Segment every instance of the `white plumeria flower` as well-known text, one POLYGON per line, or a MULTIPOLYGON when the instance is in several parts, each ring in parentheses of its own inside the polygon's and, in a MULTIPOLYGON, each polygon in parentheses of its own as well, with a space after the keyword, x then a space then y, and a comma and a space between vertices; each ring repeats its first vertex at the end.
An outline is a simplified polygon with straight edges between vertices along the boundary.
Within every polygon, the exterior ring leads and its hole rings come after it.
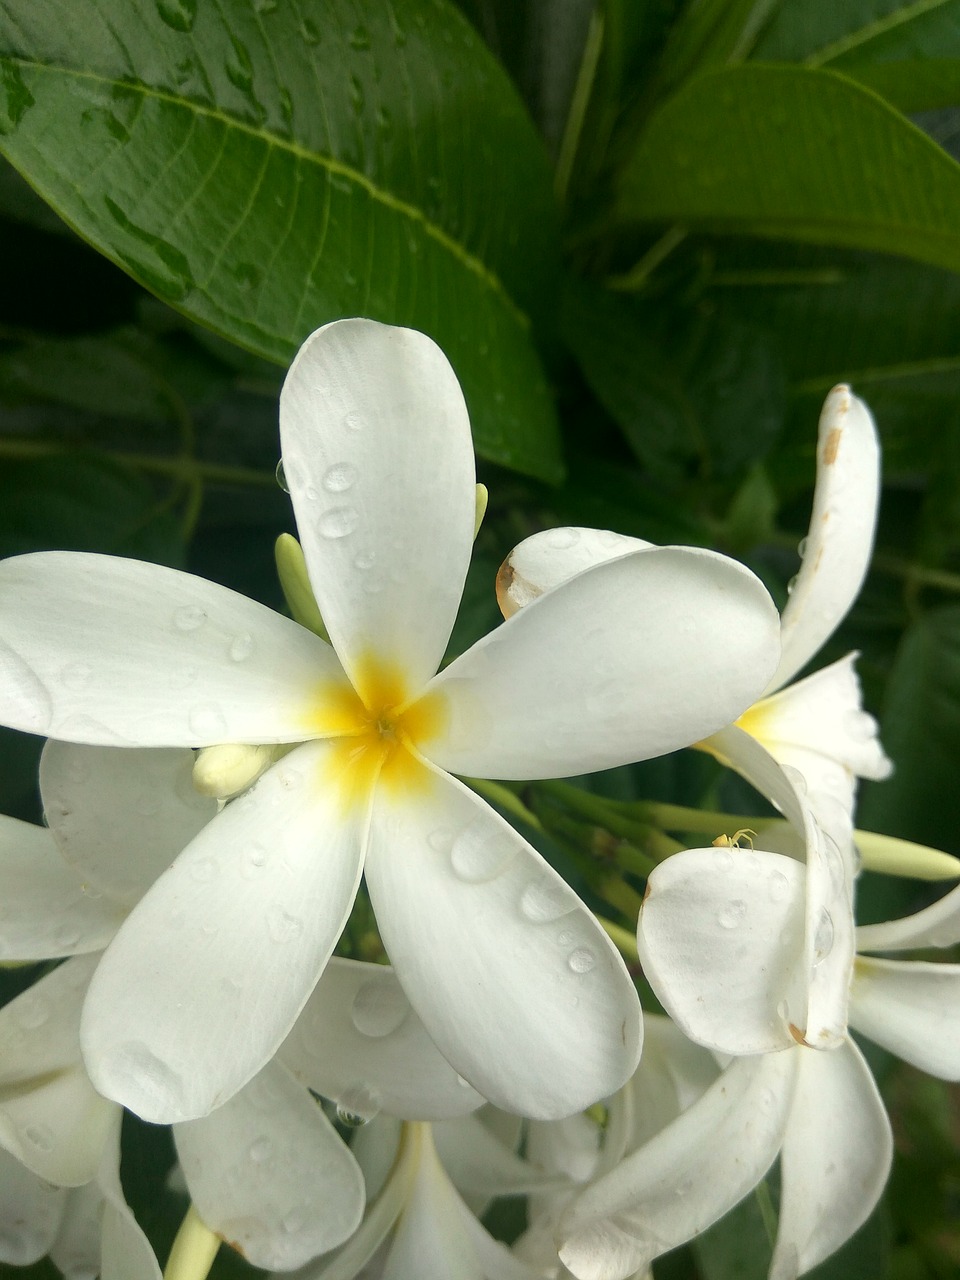
POLYGON ((125 1201, 119 1178, 120 1148, 120 1110, 116 1107, 114 1121, 103 1145, 101 1159, 95 1178, 83 1186, 67 1189, 46 1182, 4 1150, 0 1149, 0 1262, 26 1266, 48 1255, 66 1280, 86 1280, 99 1275, 102 1280, 161 1280, 160 1269, 151 1247, 125 1201))
POLYGON ((664 549, 597 566, 506 623, 435 676, 457 610, 474 533, 475 479, 468 419, 457 381, 439 349, 421 334, 358 320, 331 324, 306 341, 287 378, 281 398, 281 449, 311 584, 333 644, 223 587, 159 566, 97 556, 45 552, 0 565, 0 721, 66 740, 142 746, 298 744, 203 830, 132 912, 96 972, 81 1031, 96 1087, 148 1119, 175 1121, 206 1114, 252 1078, 285 1038, 334 948, 364 871, 381 933, 403 988, 445 1057, 486 1097, 509 1110, 550 1118, 578 1111, 628 1078, 640 1051, 640 1006, 621 959, 574 892, 513 829, 450 773, 518 779, 570 775, 660 754, 705 736, 736 718, 767 684, 778 659, 778 621, 765 590, 743 566, 705 551, 664 549))
POLYGON ((675 1029, 662 1039, 667 1061, 639 1065, 636 1092, 657 1098, 656 1120, 667 1122, 579 1195, 563 1215, 559 1228, 560 1256, 577 1280, 624 1280, 662 1254, 708 1229, 758 1184, 779 1154, 781 1170, 780 1217, 768 1280, 793 1280, 838 1249, 868 1217, 883 1190, 892 1158, 891 1128, 868 1066, 851 1040, 828 1054, 797 1045, 783 1052, 736 1058, 720 1073, 713 1054, 686 1041, 675 1029))
MULTIPOLYGON (((442 1277, 446 1280, 538 1280, 542 1273, 527 1266, 486 1232, 457 1191, 438 1154, 429 1123, 405 1122, 399 1131, 389 1122, 374 1121, 363 1134, 369 1148, 367 1155, 360 1154, 361 1163, 368 1167, 368 1213, 355 1235, 332 1257, 301 1269, 292 1280, 349 1280, 362 1276, 364 1280, 409 1280, 413 1277, 442 1277)), ((526 1170, 523 1191, 537 1181, 535 1173, 526 1170)))
MULTIPOLYGON (((880 486, 878 440, 869 409, 842 384, 832 390, 825 401, 819 423, 816 485, 809 530, 803 544, 802 563, 781 620, 782 657, 760 700, 738 717, 736 724, 761 743, 782 764, 800 772, 817 819, 841 842, 849 839, 857 777, 886 779, 892 768, 878 740, 875 720, 862 710, 859 681, 854 670, 856 652, 786 688, 799 670, 817 653, 848 612, 863 583, 873 545, 880 486)), ((514 550, 499 573, 498 598, 505 617, 589 567, 651 545, 638 539, 590 529, 565 529, 536 534, 514 550)), ((739 771, 745 771, 735 740, 716 734, 699 744, 739 771)))

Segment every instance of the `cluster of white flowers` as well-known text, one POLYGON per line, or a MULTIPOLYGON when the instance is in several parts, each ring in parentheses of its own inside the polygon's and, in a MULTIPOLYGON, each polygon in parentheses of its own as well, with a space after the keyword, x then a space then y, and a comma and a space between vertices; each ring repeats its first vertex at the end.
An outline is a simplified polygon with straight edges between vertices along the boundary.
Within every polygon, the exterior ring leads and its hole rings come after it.
POLYGON ((816 497, 801 570, 782 620, 759 579, 732 559, 698 548, 658 547, 587 528, 544 531, 514 549, 497 580, 504 624, 441 668, 472 552, 477 496, 469 423, 457 380, 437 347, 421 334, 354 319, 326 326, 308 339, 287 376, 280 402, 282 462, 302 541, 285 546, 294 621, 213 583, 155 565, 90 554, 47 552, 0 563, 0 723, 47 737, 39 777, 46 826, 0 822, 0 961, 62 961, 0 1012, 0 1261, 26 1264, 48 1254, 68 1279, 157 1280, 161 1269, 120 1188, 119 1137, 123 1109, 172 1129, 191 1208, 164 1271, 168 1280, 203 1280, 223 1239, 256 1266, 305 1280, 534 1280, 626 1280, 718 1219, 761 1181, 779 1154, 782 1192, 771 1280, 792 1280, 840 1246, 872 1211, 892 1158, 889 1121, 849 1025, 937 1076, 960 1079, 960 967, 854 955, 952 944, 960 939, 960 889, 908 920, 855 929, 855 778, 889 772, 849 658, 784 689, 834 629, 859 591, 872 545, 879 484, 878 449, 868 410, 843 386, 830 393, 821 419, 816 497), (633 980, 602 925, 556 871, 469 784, 476 778, 541 781, 647 759, 689 745, 708 751, 744 775, 786 820, 667 858, 650 877, 636 941, 645 974, 669 1015, 643 1017, 633 980), (334 957, 363 876, 389 966, 334 957), (510 1247, 491 1238, 478 1219, 502 1195, 526 1196, 526 1230, 510 1247))

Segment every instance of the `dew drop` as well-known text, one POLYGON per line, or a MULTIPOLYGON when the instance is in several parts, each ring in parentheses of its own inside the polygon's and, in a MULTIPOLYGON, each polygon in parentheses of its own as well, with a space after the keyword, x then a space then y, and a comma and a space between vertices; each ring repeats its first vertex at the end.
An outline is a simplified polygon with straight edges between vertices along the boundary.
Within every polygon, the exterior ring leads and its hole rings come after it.
POLYGON ((350 99, 355 111, 359 114, 363 111, 365 104, 365 98, 362 84, 359 78, 355 75, 350 75, 350 99))
POLYGON ((252 654, 254 647, 254 641, 252 635, 248 632, 241 632, 236 635, 231 642, 229 649, 229 656, 232 661, 238 663, 245 661, 252 654))
POLYGON ((798 553, 801 559, 806 555, 808 544, 808 537, 803 537, 800 541, 797 548, 798 553))
POLYGON ((232 271, 233 278, 241 292, 248 293, 259 285, 262 277, 261 269, 250 263, 240 263, 232 271))
POLYGON ((44 1153, 52 1152, 56 1144, 55 1134, 49 1126, 42 1124, 31 1124, 23 1129, 23 1137, 37 1150, 44 1153))
POLYGON ((319 30, 314 22, 308 19, 304 19, 301 23, 300 30, 305 42, 309 45, 314 46, 320 43, 320 34, 319 30))
POLYGON ((455 835, 450 852, 451 865, 456 876, 467 883, 484 883, 496 878, 516 856, 517 846, 515 838, 490 825, 486 818, 477 818, 455 835))
POLYGON ((267 1136, 261 1136, 252 1143, 248 1150, 249 1159, 256 1164, 261 1164, 268 1160, 273 1153, 273 1143, 267 1136))
POLYGON ((747 905, 744 900, 736 899, 730 902, 718 913, 717 922, 722 928, 731 930, 737 927, 745 917, 747 910, 747 905))
POLYGON ((345 492, 354 486, 358 478, 357 468, 346 462, 332 465, 323 476, 322 485, 328 492, 335 493, 345 492))
POLYGON ((253 68, 247 48, 239 41, 234 36, 231 40, 232 48, 232 54, 227 59, 225 66, 226 73, 231 82, 244 93, 251 93, 253 82, 253 68))
POLYGON ((722 846, 718 846, 714 855, 714 862, 717 869, 723 872, 728 872, 732 870, 734 865, 734 857, 730 849, 722 846))
POLYGON ((351 34, 349 38, 349 43, 353 49, 360 51, 369 49, 371 45, 370 35, 366 28, 359 24, 351 34))
POLYGON ((376 562, 376 551, 371 549, 359 552, 354 559, 354 566, 361 571, 366 571, 372 568, 376 562))
POLYGON ((321 516, 317 526, 319 534, 324 538, 333 540, 349 536, 356 528, 360 520, 359 512, 353 507, 346 506, 329 509, 321 516))
POLYGON ((253 879, 261 872, 267 861, 267 852, 264 846, 258 843, 251 843, 242 852, 241 873, 245 879, 253 879))
POLYGON ((362 1035, 372 1038, 382 1038, 396 1031, 406 1019, 410 1009, 409 1003, 399 985, 393 977, 385 975, 369 979, 357 991, 351 1007, 351 1018, 354 1026, 362 1035))
POLYGON ((581 947, 572 951, 568 957, 567 964, 573 973, 584 974, 591 971, 596 966, 596 956, 590 949, 581 947))
POLYGON ((787 1003, 785 1000, 781 1000, 776 1007, 776 1013, 781 1022, 785 1024, 789 1021, 789 1008, 787 1003))
POLYGON ((796 586, 799 575, 794 575, 787 583, 786 589, 788 596, 792 594, 796 586))
POLYGON ((437 853, 446 854, 451 851, 456 833, 453 827, 444 826, 436 829, 427 836, 427 844, 437 853))
POLYGON ((279 0, 254 0, 254 8, 257 13, 264 15, 274 13, 277 9, 279 4, 279 0))
POLYGON ((42 1026, 48 1021, 50 1014, 46 1001, 40 996, 32 992, 28 992, 15 1001, 11 1010, 17 1024, 25 1030, 35 1030, 42 1026))
POLYGON ((826 959, 832 950, 834 942, 834 926, 832 917, 826 908, 821 908, 817 921, 814 937, 814 964, 818 965, 826 959))
POLYGON ((287 791, 293 791, 299 788, 303 781, 303 777, 299 770, 291 768, 285 768, 279 773, 278 780, 281 788, 287 791))
POLYGON ((570 901, 570 896, 566 886, 546 879, 538 879, 529 882, 521 895, 519 905, 521 914, 533 923, 548 923, 572 912, 576 905, 570 901))
POLYGON ((789 893, 790 885, 787 877, 777 870, 769 874, 767 883, 768 895, 771 901, 775 903, 781 902, 785 900, 789 893))
POLYGON ((550 548, 556 550, 568 550, 575 546, 580 540, 580 534, 578 530, 571 528, 559 528, 551 531, 546 535, 545 541, 550 548))
POLYGON ((355 1128, 360 1127, 376 1117, 381 1108, 380 1096, 376 1090, 366 1084, 359 1084, 346 1089, 337 1100, 336 1111, 338 1121, 347 1127, 355 1128))
POLYGON ((788 765, 782 765, 782 772, 795 789, 799 795, 804 796, 807 791, 807 785, 805 777, 799 770, 792 766, 788 765))
POLYGON ((199 883, 210 883, 217 877, 218 871, 218 867, 216 862, 213 858, 205 857, 193 863, 190 870, 190 874, 194 880, 199 883))
POLYGON ((92 671, 91 667, 83 662, 74 662, 63 668, 60 674, 61 681, 65 688, 74 691, 80 691, 88 684, 92 671))
POLYGON ((274 904, 267 913, 267 925, 270 936, 274 941, 285 943, 293 941, 303 933, 303 920, 291 914, 278 904, 274 904))
POLYGON ((197 9, 197 0, 157 0, 157 12, 165 24, 174 30, 183 33, 191 32, 195 21, 197 9))
POLYGON ((226 722, 219 707, 213 703, 202 703, 197 705, 189 712, 188 723, 189 731, 199 743, 204 741, 216 743, 223 741, 226 730, 226 722))
POLYGON ((354 410, 347 413, 342 420, 343 427, 352 432, 357 432, 361 430, 363 426, 363 417, 359 411, 354 410))
POLYGON ((312 1206, 301 1204, 288 1211, 281 1220, 282 1230, 288 1234, 294 1234, 302 1230, 312 1212, 312 1206))
POLYGON ((278 97, 280 109, 285 122, 289 125, 293 123, 294 112, 292 96, 287 88, 281 88, 278 97))
POLYGON ((196 606, 184 606, 175 611, 173 620, 176 628, 184 632, 190 632, 199 629, 207 621, 207 616, 204 610, 196 606))

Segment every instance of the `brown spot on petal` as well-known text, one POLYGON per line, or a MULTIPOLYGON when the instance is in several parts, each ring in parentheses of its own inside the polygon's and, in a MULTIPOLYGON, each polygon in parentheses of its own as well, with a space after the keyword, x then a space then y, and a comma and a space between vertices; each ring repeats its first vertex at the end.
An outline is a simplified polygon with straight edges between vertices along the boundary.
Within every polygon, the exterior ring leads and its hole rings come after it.
POLYGON ((804 1034, 796 1025, 791 1022, 788 1025, 789 1032, 797 1044, 809 1047, 804 1034))
POLYGON ((842 431, 840 427, 834 427, 830 431, 824 444, 823 457, 823 464, 829 466, 835 462, 839 448, 842 431))
POLYGON ((508 557, 500 567, 497 574, 495 587, 497 602, 504 617, 509 618, 516 610, 516 606, 509 595, 515 576, 515 571, 508 557))

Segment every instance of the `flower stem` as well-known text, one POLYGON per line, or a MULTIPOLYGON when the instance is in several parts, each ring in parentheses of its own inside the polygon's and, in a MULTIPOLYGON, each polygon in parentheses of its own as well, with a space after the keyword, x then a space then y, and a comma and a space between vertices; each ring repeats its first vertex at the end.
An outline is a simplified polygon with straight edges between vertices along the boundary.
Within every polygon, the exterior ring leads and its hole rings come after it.
POLYGON ((545 829, 538 815, 527 807, 516 793, 502 783, 483 779, 469 778, 463 779, 469 787, 522 822, 541 832, 545 829))
POLYGON ((639 957, 635 933, 602 916, 596 916, 598 922, 614 943, 625 958, 632 963, 639 963, 639 957))
POLYGON ((206 1280, 221 1244, 221 1239, 201 1219, 191 1204, 177 1233, 164 1272, 164 1280, 206 1280))

